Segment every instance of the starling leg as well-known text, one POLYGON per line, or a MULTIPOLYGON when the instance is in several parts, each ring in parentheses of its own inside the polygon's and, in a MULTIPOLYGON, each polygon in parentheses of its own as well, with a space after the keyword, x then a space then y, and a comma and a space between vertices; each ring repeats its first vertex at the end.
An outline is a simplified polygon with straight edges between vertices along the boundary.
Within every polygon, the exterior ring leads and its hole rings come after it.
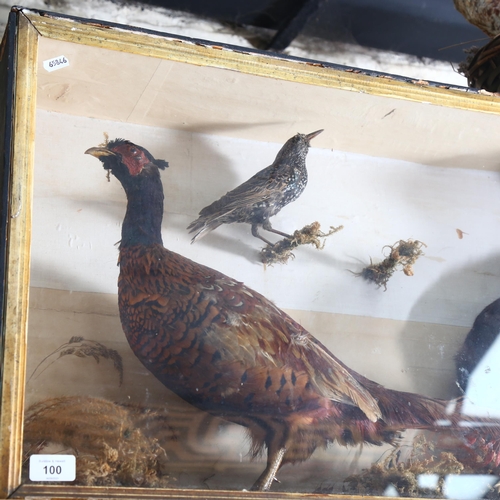
MULTIPOLYGON (((269 220, 265 220, 262 226, 264 230, 277 234, 286 238, 292 238, 292 236, 286 233, 273 229, 269 220)), ((258 231, 259 225, 257 224, 252 224, 252 235, 260 239, 270 246, 274 246, 275 245, 263 237, 258 231)))
POLYGON ((267 464, 266 468, 254 484, 251 489, 254 491, 269 491, 271 487, 277 473, 281 465, 286 449, 285 447, 281 447, 273 452, 269 449, 268 454, 267 464))
POLYGON ((292 238, 292 236, 286 233, 280 231, 273 228, 269 220, 268 219, 264 221, 263 225, 263 229, 270 232, 277 234, 286 238, 292 238))
POLYGON ((258 231, 258 225, 256 224, 252 224, 251 231, 253 236, 258 238, 265 242, 267 245, 272 246, 273 246, 273 243, 263 237, 258 231))

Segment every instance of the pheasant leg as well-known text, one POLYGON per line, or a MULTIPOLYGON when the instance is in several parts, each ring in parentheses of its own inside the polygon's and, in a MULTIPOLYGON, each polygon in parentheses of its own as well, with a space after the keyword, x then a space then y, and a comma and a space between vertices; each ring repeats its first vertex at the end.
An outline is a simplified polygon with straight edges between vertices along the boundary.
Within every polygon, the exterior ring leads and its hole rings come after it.
POLYGON ((269 450, 267 464, 266 468, 254 484, 251 489, 254 491, 269 491, 271 487, 277 473, 280 467, 284 456, 286 451, 286 447, 282 447, 272 453, 269 450))

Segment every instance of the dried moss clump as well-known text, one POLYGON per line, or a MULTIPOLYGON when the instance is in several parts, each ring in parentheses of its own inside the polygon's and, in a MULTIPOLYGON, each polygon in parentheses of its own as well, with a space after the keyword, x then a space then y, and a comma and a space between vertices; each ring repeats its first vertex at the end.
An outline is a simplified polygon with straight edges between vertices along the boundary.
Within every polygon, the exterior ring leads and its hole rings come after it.
POLYGON ((435 453, 433 443, 426 440, 422 434, 415 438, 409 459, 404 462, 400 462, 401 448, 396 448, 385 458, 359 474, 350 476, 345 480, 349 490, 361 494, 382 494, 390 484, 395 487, 399 496, 408 497, 422 497, 443 498, 444 477, 449 474, 461 474, 466 467, 458 461, 452 453, 446 452, 435 453), (422 474, 435 474, 439 476, 437 488, 432 490, 421 488, 418 483, 418 476, 422 474))
MULTIPOLYGON (((446 475, 475 474, 489 474, 497 476, 500 460, 497 453, 500 448, 498 427, 492 427, 476 428, 464 427, 463 430, 444 428, 438 432, 432 434, 432 440, 427 440, 424 435, 419 435, 414 439, 407 460, 400 459, 406 453, 402 446, 397 447, 384 459, 358 474, 346 478, 345 482, 350 491, 360 494, 382 494, 390 484, 395 487, 399 496, 410 497, 423 497, 444 498, 443 488, 446 475), (418 476, 433 474, 438 476, 436 489, 425 489, 418 485, 418 476)), ((497 484, 485 498, 498 498, 497 484)))
POLYGON ((286 264, 290 258, 294 257, 292 251, 300 245, 309 244, 313 245, 318 249, 324 249, 325 242, 319 238, 325 238, 343 229, 343 226, 331 227, 329 232, 323 233, 320 229, 320 225, 317 221, 313 223, 305 226, 301 229, 295 231, 291 237, 286 237, 273 245, 267 245, 261 252, 261 259, 264 264, 270 264, 279 263, 286 264))
POLYGON ((375 282, 379 287, 384 286, 384 289, 387 290, 387 284, 390 278, 396 270, 397 263, 389 257, 380 262, 374 265, 370 257, 370 265, 366 267, 359 273, 355 273, 356 276, 360 276, 366 280, 369 281, 375 282))
POLYGON ((139 425, 137 421, 145 418, 144 413, 100 398, 84 397, 61 397, 42 401, 31 406, 26 412, 24 431, 24 446, 25 464, 31 454, 40 453, 50 444, 60 446, 67 453, 74 453, 77 457, 76 484, 108 486, 115 485, 153 487, 165 487, 168 483, 166 452, 159 444, 156 438, 147 435, 143 432, 144 422, 139 425))
POLYGON ((366 267, 359 273, 353 273, 357 276, 362 276, 365 280, 375 282, 379 287, 383 286, 387 291, 387 284, 393 273, 399 269, 403 271, 406 276, 414 276, 413 266, 419 257, 423 255, 422 247, 426 246, 424 243, 417 240, 408 239, 407 241, 401 240, 393 245, 387 245, 382 248, 390 248, 390 253, 382 262, 374 264, 370 258, 370 265, 366 267))

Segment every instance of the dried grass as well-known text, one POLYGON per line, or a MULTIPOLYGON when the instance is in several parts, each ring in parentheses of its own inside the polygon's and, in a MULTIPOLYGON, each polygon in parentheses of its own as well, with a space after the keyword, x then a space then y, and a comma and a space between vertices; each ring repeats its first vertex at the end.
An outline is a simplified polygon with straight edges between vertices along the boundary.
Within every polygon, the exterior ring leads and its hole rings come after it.
MULTIPOLYGON (((430 441, 422 434, 417 436, 413 441, 409 457, 405 460, 400 459, 404 454, 401 446, 397 447, 385 458, 360 473, 346 478, 345 482, 350 492, 375 495, 383 493, 389 485, 395 486, 399 496, 406 497, 421 497, 444 498, 443 488, 446 475, 475 474, 491 474, 498 475, 498 467, 489 461, 488 454, 491 443, 490 438, 472 440, 474 434, 481 431, 472 430, 461 437, 456 432, 443 430, 430 441), (438 475, 437 489, 426 489, 419 486, 418 476, 433 474, 438 475), (453 451, 442 451, 449 448, 453 451)), ((498 498, 498 494, 492 489, 491 494, 486 497, 498 498)))
POLYGON ((96 341, 86 339, 80 336, 72 336, 68 342, 60 346, 53 352, 44 358, 38 365, 32 374, 30 380, 39 376, 51 365, 63 356, 72 355, 79 357, 93 357, 98 364, 101 358, 112 361, 115 369, 119 375, 119 382, 121 386, 123 382, 123 364, 121 355, 116 350, 108 348, 103 344, 96 341))

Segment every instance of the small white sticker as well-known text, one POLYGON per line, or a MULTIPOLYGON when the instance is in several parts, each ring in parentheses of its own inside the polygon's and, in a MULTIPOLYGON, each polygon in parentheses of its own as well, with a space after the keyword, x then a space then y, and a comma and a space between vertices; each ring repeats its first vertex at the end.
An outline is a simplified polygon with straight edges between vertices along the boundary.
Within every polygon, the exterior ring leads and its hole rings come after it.
POLYGON ((29 477, 31 481, 74 481, 76 477, 76 460, 74 455, 39 455, 30 455, 29 472, 29 477))
POLYGON ((50 72, 69 66, 69 62, 68 59, 64 56, 63 55, 47 60, 44 61, 43 64, 44 69, 50 72))

